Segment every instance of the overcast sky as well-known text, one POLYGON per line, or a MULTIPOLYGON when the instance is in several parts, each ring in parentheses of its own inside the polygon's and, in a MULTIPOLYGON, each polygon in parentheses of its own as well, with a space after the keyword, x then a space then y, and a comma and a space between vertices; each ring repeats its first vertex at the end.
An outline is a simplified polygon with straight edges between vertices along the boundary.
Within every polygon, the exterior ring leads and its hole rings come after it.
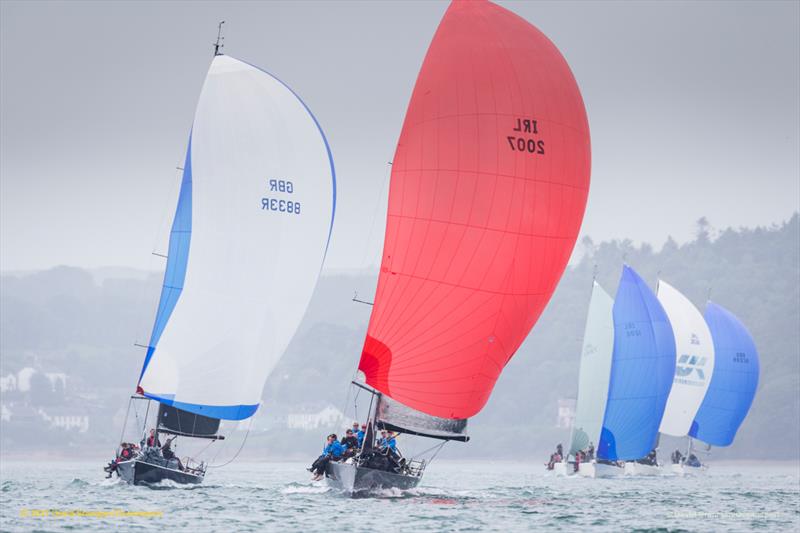
MULTIPOLYGON (((381 247, 388 168, 416 76, 446 2, 2 2, 0 7, 0 266, 1 270, 39 269, 61 264, 89 267, 112 265, 145 268, 164 267, 151 256, 171 222, 182 160, 197 98, 210 61, 217 22, 225 19, 225 52, 273 72, 301 95, 320 121, 333 150, 339 186, 336 223, 327 268, 357 268, 376 262, 381 247)), ((498 2, 534 24, 555 42, 572 68, 586 103, 592 138, 592 184, 582 233, 595 239, 628 238, 661 246, 669 234, 681 243, 692 238, 696 219, 705 215, 715 227, 767 225, 787 219, 800 205, 800 2, 506 2, 498 2)))

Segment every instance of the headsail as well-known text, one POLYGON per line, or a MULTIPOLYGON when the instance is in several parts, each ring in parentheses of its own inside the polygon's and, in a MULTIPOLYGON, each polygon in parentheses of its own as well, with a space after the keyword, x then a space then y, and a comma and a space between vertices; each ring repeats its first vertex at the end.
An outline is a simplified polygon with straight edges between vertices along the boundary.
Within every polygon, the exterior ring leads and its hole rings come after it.
POLYGON ((614 328, 614 350, 607 404, 600 441, 597 451, 598 457, 610 460, 634 460, 645 456, 653 449, 675 371, 675 341, 668 318, 657 298, 642 279, 629 266, 624 266, 613 308, 614 328))
POLYGON ((228 56, 214 57, 200 96, 190 138, 179 201, 173 224, 164 286, 139 385, 140 393, 184 411, 218 419, 242 419, 251 416, 257 409, 265 381, 294 334, 304 314, 319 275, 331 233, 335 204, 335 175, 330 150, 321 128, 307 107, 291 89, 272 75, 228 56))
POLYGON ((716 361, 709 388, 692 424, 689 435, 712 445, 719 446, 727 446, 731 444, 752 403, 757 389, 760 370, 759 358, 753 338, 738 318, 721 306, 708 301, 705 312, 705 318, 711 334, 716 354, 716 361))
POLYGON ((439 418, 465 419, 482 410, 502 369, 529 333, 551 296, 571 254, 583 216, 589 187, 590 147, 588 126, 582 98, 568 65, 551 41, 525 20, 487 1, 455 1, 450 5, 430 45, 411 98, 393 162, 384 248, 374 306, 359 366, 369 385, 408 407, 439 418))
POLYGON ((676 363, 674 379, 661 422, 659 432, 669 435, 681 437, 687 435, 693 420, 706 394, 714 367, 714 348, 709 329, 703 317, 694 305, 682 294, 664 281, 659 280, 657 296, 669 319, 674 333, 676 348, 676 363))
POLYGON ((594 282, 587 320, 580 363, 578 395, 570 445, 569 455, 574 455, 578 451, 586 449, 590 443, 596 447, 599 442, 608 394, 614 342, 613 299, 598 283, 594 282))

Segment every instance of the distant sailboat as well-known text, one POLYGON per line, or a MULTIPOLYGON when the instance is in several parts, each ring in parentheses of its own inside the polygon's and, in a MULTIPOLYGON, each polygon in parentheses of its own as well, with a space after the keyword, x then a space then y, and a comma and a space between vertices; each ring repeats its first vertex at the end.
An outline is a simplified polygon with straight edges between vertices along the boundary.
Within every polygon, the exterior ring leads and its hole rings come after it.
POLYGON ((329 483, 350 493, 381 488, 411 488, 420 482, 426 463, 411 457, 389 464, 377 457, 370 435, 374 427, 435 439, 466 441, 467 419, 482 410, 499 375, 536 322, 561 277, 577 237, 587 198, 590 168, 589 130, 582 99, 569 67, 552 42, 525 20, 487 1, 454 1, 449 7, 433 39, 417 79, 393 161, 384 247, 374 305, 359 365, 366 384, 355 383, 373 393, 366 440, 358 456, 345 462, 329 462, 326 473, 329 483))
POLYGON ((607 401, 597 453, 596 476, 621 475, 624 470, 618 466, 618 462, 638 459, 647 455, 655 446, 659 425, 672 384, 675 368, 675 341, 667 315, 656 297, 634 270, 625 265, 613 305, 614 345, 607 401))
MULTIPOLYGON (((692 422, 688 433, 690 437, 704 442, 709 446, 718 446, 723 447, 731 445, 738 430, 750 409, 757 390, 760 371, 759 356, 753 339, 749 332, 737 317, 719 305, 709 301, 704 314, 713 342, 715 354, 715 363, 706 394, 692 422)), ((681 465, 673 465, 673 470, 680 474, 693 471, 685 463, 681 465)))
MULTIPOLYGON (((706 394, 714 367, 714 348, 710 332, 703 317, 690 300, 666 282, 659 280, 657 290, 658 299, 667 314, 674 333, 676 345, 676 362, 675 373, 671 389, 659 428, 661 434, 679 437, 684 437, 688 435, 692 422, 706 394)), ((660 473, 659 465, 640 460, 626 465, 631 474, 652 475, 660 473)))
MULTIPOLYGON (((319 124, 304 103, 287 85, 263 70, 219 53, 219 42, 201 92, 188 144, 179 199, 172 227, 162 293, 133 402, 158 402, 154 445, 159 433, 194 438, 219 439, 220 420, 243 420, 253 416, 259 406, 264 384, 295 332, 307 308, 325 257, 332 229, 336 198, 335 175, 330 149, 319 124)), ((116 463, 117 474, 130 483, 156 482, 166 478, 181 483, 200 483, 208 465, 195 459, 180 462, 144 440, 135 457, 116 463)), ((147 415, 140 431, 147 431, 147 415)))
POLYGON ((577 401, 569 448, 564 461, 559 465, 555 465, 558 474, 567 475, 567 458, 571 456, 580 463, 577 471, 582 476, 595 477, 595 463, 592 457, 580 462, 576 454, 596 447, 600 439, 607 401, 614 346, 613 298, 595 281, 593 287, 588 313, 580 363, 577 401))

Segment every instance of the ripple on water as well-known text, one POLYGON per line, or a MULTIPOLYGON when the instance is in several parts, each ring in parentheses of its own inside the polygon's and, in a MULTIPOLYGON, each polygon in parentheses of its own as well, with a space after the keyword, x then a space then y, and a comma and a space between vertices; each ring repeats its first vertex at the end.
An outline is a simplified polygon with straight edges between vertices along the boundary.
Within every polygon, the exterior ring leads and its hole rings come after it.
POLYGON ((102 473, 94 477, 96 464, 42 465, 27 463, 16 468, 4 466, 0 489, 2 496, 2 530, 146 531, 156 529, 174 532, 220 530, 254 531, 284 529, 308 531, 393 529, 418 532, 449 530, 522 531, 550 529, 593 531, 698 531, 712 527, 722 530, 797 531, 800 517, 796 503, 800 497, 800 481, 781 470, 771 473, 756 469, 692 480, 684 478, 598 480, 545 478, 520 469, 473 463, 442 463, 431 466, 421 486, 409 491, 383 491, 354 500, 322 483, 309 483, 304 464, 245 464, 215 471, 203 485, 185 486, 168 482, 151 486, 133 487, 115 479, 105 480, 102 473), (19 517, 19 509, 57 509, 163 511, 162 518, 112 519, 28 519, 19 517), (687 493, 696 501, 703 501, 702 513, 687 503, 687 493))

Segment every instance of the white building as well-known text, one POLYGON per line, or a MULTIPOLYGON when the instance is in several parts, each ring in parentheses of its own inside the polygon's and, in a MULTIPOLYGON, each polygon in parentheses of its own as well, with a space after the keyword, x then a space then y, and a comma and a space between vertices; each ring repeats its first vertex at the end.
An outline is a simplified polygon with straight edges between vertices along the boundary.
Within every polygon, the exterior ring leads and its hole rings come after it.
POLYGON ((18 372, 17 377, 17 390, 21 392, 26 392, 30 390, 30 382, 32 377, 37 371, 30 367, 26 367, 18 372))
POLYGON ((64 373, 45 373, 45 375, 48 379, 50 383, 51 387, 54 392, 57 390, 57 384, 60 383, 62 390, 66 390, 67 379, 67 375, 64 373))
POLYGON ((71 430, 75 429, 80 433, 86 433, 89 428, 89 417, 86 415, 56 415, 52 417, 51 424, 54 427, 66 430, 71 430))
POLYGON ((558 415, 556 425, 557 428, 564 428, 568 429, 572 427, 575 416, 576 400, 571 398, 567 399, 558 399, 558 415))
POLYGON ((45 422, 49 423, 51 428, 57 428, 65 430, 76 430, 81 433, 86 433, 89 428, 89 416, 68 408, 58 408, 55 414, 49 414, 41 408, 37 410, 39 415, 45 422))
POLYGON ((313 430, 322 427, 334 426, 342 423, 344 416, 342 412, 335 408, 329 405, 320 411, 313 413, 292 413, 287 416, 287 428, 294 429, 313 430))
POLYGON ((17 390, 17 379, 14 374, 10 374, 4 377, 0 377, 0 392, 12 392, 17 390))

